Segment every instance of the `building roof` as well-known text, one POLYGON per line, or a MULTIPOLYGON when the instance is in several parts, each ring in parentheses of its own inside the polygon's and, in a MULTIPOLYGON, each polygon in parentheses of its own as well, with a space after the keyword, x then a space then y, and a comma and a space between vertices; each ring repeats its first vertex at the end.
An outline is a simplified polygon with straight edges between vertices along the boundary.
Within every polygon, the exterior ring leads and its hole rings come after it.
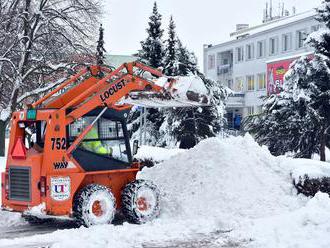
POLYGON ((253 36, 266 32, 268 32, 274 29, 280 28, 289 24, 290 24, 306 20, 307 19, 312 19, 316 17, 316 12, 315 10, 312 10, 308 11, 291 16, 285 17, 271 21, 252 27, 235 32, 230 34, 231 38, 231 39, 225 42, 217 44, 218 45, 210 46, 204 49, 209 50, 232 44, 233 43, 239 42, 245 39, 247 39, 253 36))
POLYGON ((315 18, 316 14, 316 10, 311 10, 291 16, 289 16, 278 19, 268 22, 249 28, 241 30, 238 31, 230 34, 231 37, 238 37, 247 35, 251 35, 259 33, 266 31, 283 26, 287 25, 288 24, 298 22, 307 19, 311 18, 315 18))

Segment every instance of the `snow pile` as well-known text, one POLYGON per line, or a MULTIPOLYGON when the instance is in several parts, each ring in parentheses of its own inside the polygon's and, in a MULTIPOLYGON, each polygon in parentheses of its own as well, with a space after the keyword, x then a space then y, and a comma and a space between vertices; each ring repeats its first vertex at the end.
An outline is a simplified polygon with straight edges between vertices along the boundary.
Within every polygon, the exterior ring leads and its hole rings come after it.
POLYGON ((303 179, 305 175, 308 175, 309 179, 319 179, 325 177, 330 177, 330 167, 329 163, 306 159, 286 159, 283 163, 283 167, 285 166, 289 168, 290 168, 292 178, 298 183, 299 179, 303 179))
POLYGON ((293 210, 301 206, 301 202, 295 195, 289 174, 281 171, 277 161, 267 150, 255 143, 251 136, 223 139, 215 138, 209 139, 202 142, 194 148, 171 159, 156 167, 143 170, 139 177, 152 180, 160 187, 163 193, 162 210, 162 216, 167 218, 192 219, 199 218, 216 220, 230 228, 234 227, 243 218, 258 218, 293 210))
MULTIPOLYGON (((230 233, 227 239, 227 242, 237 242, 237 240, 243 241, 252 239, 252 241, 248 247, 257 247, 270 248, 279 247, 283 248, 287 247, 312 248, 316 247, 321 248, 328 248, 330 244, 329 232, 330 228, 330 200, 328 195, 323 193, 317 193, 314 198, 308 201, 306 205, 295 211, 275 216, 270 216, 266 218, 257 219, 245 224, 243 228, 236 230, 230 233)), ((222 238, 219 242, 223 242, 222 238)))
POLYGON ((173 84, 170 80, 169 82, 167 77, 162 77, 158 79, 155 81, 156 85, 163 87, 168 90, 175 99, 188 100, 197 101, 201 101, 198 99, 194 99, 196 98, 205 96, 206 97, 209 93, 202 79, 198 76, 194 75, 189 75, 191 76, 182 76, 174 77, 175 80, 173 84), (196 94, 196 96, 190 96, 194 94, 196 94))
POLYGON ((141 146, 138 151, 138 153, 133 157, 140 160, 143 160, 147 159, 159 162, 160 162, 168 160, 172 157, 176 155, 185 151, 186 150, 176 148, 174 149, 170 149, 157 147, 145 146, 141 146))
POLYGON ((177 80, 174 85, 173 88, 176 90, 175 93, 178 97, 185 99, 187 99, 187 92, 189 91, 197 93, 204 95, 208 95, 208 91, 203 81, 200 77, 193 75, 191 76, 181 77, 177 77, 176 80, 177 80))

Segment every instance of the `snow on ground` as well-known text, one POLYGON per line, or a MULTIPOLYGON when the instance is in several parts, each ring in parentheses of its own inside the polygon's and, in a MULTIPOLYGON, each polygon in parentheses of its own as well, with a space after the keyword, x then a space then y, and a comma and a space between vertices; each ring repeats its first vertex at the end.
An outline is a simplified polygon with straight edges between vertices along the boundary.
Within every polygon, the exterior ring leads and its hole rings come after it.
MULTIPOLYGON (((326 158, 327 162, 330 162, 330 149, 328 148, 326 148, 326 153, 325 151, 326 155, 326 158)), ((317 160, 318 160, 319 162, 320 158, 319 154, 314 154, 312 159, 317 160)))
POLYGON ((303 179, 306 174, 307 174, 310 179, 316 179, 324 177, 330 177, 330 167, 328 162, 322 162, 314 160, 304 159, 285 159, 285 166, 289 167, 292 175, 292 178, 298 183, 299 179, 303 179))
MULTIPOLYGON (((290 248, 295 247, 330 247, 330 200, 327 194, 319 193, 312 199, 296 194, 290 173, 302 165, 308 165, 309 161, 289 159, 282 157, 276 158, 271 155, 265 147, 261 147, 255 143, 251 136, 233 137, 225 139, 213 138, 203 141, 194 148, 187 151, 174 151, 172 155, 166 156, 166 150, 160 149, 159 155, 156 148, 143 148, 140 153, 146 155, 150 152, 168 160, 152 168, 145 168, 138 177, 152 180, 160 187, 162 194, 160 217, 153 222, 142 225, 134 225, 126 223, 117 226, 111 225, 96 226, 88 229, 84 228, 57 231, 52 233, 9 240, 5 239, 0 240, 0 247, 10 246, 14 247, 24 244, 46 243, 51 244, 55 247, 70 247, 78 245, 82 247, 141 247, 147 243, 159 244, 171 240, 187 240, 202 234, 229 232, 213 242, 218 247, 230 247, 229 244, 235 244, 239 247, 290 248)), ((327 166, 312 160, 311 167, 327 166)), ((0 216, 1 227, 4 216, 0 216)))

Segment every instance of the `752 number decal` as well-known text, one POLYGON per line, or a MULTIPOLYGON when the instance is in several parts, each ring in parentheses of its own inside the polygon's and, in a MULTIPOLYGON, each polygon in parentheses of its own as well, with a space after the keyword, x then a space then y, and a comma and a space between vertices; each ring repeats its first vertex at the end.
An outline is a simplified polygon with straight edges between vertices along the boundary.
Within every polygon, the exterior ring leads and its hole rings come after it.
POLYGON ((52 150, 56 149, 57 150, 65 150, 66 148, 66 138, 51 138, 52 146, 52 150))

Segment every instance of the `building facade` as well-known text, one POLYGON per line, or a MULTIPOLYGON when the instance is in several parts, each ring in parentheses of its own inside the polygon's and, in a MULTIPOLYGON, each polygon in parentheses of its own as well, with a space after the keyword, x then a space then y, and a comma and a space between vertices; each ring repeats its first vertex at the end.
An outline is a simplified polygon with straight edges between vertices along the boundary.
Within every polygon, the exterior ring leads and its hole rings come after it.
POLYGON ((248 115, 256 114, 261 112, 262 101, 262 97, 272 93, 276 92, 276 85, 282 84, 284 75, 293 60, 303 55, 308 55, 312 54, 312 49, 306 46, 304 42, 308 34, 321 28, 320 24, 315 19, 316 12, 314 10, 291 16, 286 16, 273 20, 268 21, 260 25, 250 28, 245 25, 238 25, 237 31, 229 35, 232 38, 227 42, 216 45, 204 45, 204 72, 206 76, 227 86, 233 91, 227 102, 227 112, 228 124, 230 128, 239 128, 239 122, 248 115))

